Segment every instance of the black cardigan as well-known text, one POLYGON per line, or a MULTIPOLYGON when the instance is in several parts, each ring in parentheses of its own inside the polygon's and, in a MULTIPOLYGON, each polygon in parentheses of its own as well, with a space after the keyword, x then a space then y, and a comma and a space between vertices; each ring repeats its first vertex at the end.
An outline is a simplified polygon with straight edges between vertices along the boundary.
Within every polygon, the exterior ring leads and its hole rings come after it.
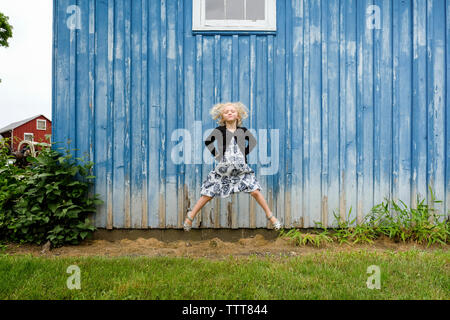
POLYGON ((253 150, 257 143, 256 139, 250 131, 246 128, 237 126, 237 129, 233 132, 227 130, 226 125, 216 127, 206 139, 205 144, 208 149, 215 158, 220 161, 223 157, 228 146, 231 140, 231 138, 235 138, 239 147, 241 151, 245 157, 245 162, 248 163, 247 159, 247 155, 253 150), (216 139, 218 142, 218 153, 213 143, 216 139), (248 145, 245 144, 245 141, 248 141, 248 145))

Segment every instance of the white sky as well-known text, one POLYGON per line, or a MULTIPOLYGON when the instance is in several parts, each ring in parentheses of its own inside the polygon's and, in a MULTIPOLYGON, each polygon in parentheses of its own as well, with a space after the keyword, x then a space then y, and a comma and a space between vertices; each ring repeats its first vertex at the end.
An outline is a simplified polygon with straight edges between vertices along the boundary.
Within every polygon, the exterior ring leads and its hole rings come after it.
POLYGON ((13 27, 13 35, 10 39, 8 48, 0 47, 0 85, 0 128, 4 127, 13 122, 37 115, 42 114, 51 120, 52 86, 52 0, 0 0, 0 12, 9 17, 9 22, 13 27))

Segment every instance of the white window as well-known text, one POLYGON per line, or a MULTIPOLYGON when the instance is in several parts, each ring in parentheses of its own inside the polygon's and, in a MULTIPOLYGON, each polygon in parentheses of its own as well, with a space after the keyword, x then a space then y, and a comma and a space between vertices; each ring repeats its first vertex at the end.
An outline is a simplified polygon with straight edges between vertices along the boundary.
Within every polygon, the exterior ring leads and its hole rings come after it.
POLYGON ((226 30, 245 31, 249 30, 258 31, 276 31, 276 0, 193 0, 193 30, 226 30))
POLYGON ((27 141, 32 141, 30 142, 34 141, 34 134, 32 133, 24 133, 24 140, 27 141))
POLYGON ((37 130, 46 130, 46 120, 38 119, 37 120, 37 130))

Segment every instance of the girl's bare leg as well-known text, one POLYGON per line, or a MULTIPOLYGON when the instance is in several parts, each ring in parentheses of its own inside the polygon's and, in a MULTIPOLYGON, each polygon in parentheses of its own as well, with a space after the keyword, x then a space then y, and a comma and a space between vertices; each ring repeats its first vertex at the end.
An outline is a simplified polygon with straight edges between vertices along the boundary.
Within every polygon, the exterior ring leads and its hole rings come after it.
MULTIPOLYGON (((193 220, 197 214, 205 204, 211 200, 213 198, 208 196, 202 195, 195 205, 192 210, 188 212, 188 213, 193 220)), ((188 219, 186 217, 185 222, 186 224, 191 225, 192 225, 192 222, 188 219)))
MULTIPOLYGON (((260 191, 258 190, 251 192, 251 194, 256 200, 265 212, 266 213, 266 217, 268 218, 272 212, 270 210, 264 197, 260 191)), ((277 220, 275 216, 270 219, 273 225, 277 220)))

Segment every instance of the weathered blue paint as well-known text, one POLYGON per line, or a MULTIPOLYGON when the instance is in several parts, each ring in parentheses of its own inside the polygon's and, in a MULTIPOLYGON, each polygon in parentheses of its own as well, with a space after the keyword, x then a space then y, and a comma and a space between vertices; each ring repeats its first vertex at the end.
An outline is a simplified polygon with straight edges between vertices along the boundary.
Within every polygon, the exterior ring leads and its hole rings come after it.
MULTIPOLYGON (((257 147, 248 160, 256 171, 269 206, 286 227, 299 226, 314 228, 316 220, 332 226, 334 211, 345 217, 351 208, 350 220, 356 217, 360 222, 369 210, 385 198, 400 199, 413 207, 418 193, 430 200, 429 185, 443 204, 433 204, 444 214, 450 210, 450 85, 446 78, 450 72, 450 0, 352 0, 277 0, 277 32, 191 32, 192 0, 54 0, 53 133, 54 140, 64 144, 69 138, 77 156, 87 155, 95 164, 95 193, 100 193, 105 203, 95 216, 95 226, 110 228, 181 228, 184 214, 200 196, 200 185, 212 167, 211 158, 202 141, 215 125, 209 114, 210 107, 220 101, 241 101, 249 107, 250 115, 244 124, 261 140, 269 129, 268 143, 279 141, 279 169, 274 175, 262 175, 264 150, 257 147), (178 164, 171 160, 177 137, 171 137, 176 129, 187 129, 194 147, 183 155, 194 164, 178 164), (380 9, 380 29, 368 28, 368 8, 371 4, 380 9), (81 22, 78 29, 70 28, 71 6, 78 6, 81 22), (209 162, 202 164, 203 154, 209 162), (270 129, 279 130, 276 137, 270 129)), ((208 228, 255 228, 268 226, 262 208, 247 194, 238 194, 227 200, 215 199, 205 206, 195 225, 208 228)), ((268 154, 274 156, 277 150, 273 148, 268 154)))

